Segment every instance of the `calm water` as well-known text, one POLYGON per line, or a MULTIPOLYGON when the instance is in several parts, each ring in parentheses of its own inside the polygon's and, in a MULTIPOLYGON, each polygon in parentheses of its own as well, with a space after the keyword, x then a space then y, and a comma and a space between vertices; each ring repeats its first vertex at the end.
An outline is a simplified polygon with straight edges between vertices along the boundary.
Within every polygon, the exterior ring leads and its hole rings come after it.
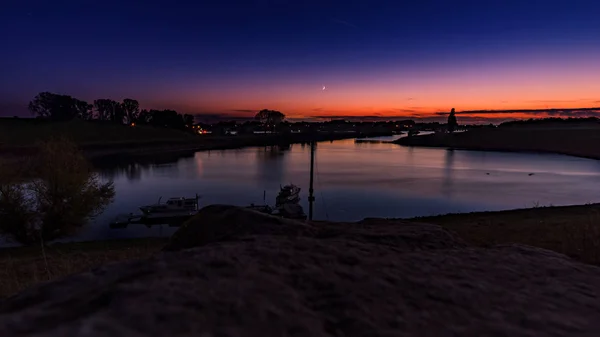
MULTIPOLYGON (((600 161, 589 160, 557 155, 459 151, 448 151, 444 149, 409 148, 383 143, 356 143, 352 140, 317 143, 315 189, 315 219, 354 221, 369 217, 412 217, 447 213, 520 208, 538 205, 557 205, 580 204, 600 201, 600 161)), ((94 223, 87 226, 77 240, 170 235, 177 229, 164 226, 131 225, 124 229, 110 229, 107 222, 118 214, 135 212, 140 205, 156 202, 159 197, 202 195, 201 206, 216 203, 243 205, 261 202, 266 189, 267 202, 273 204, 279 185, 293 182, 302 188, 303 206, 308 213, 307 197, 309 176, 310 146, 296 144, 288 148, 266 147, 204 152, 160 164, 135 164, 101 170, 103 179, 113 179, 117 193, 115 201, 94 223)))

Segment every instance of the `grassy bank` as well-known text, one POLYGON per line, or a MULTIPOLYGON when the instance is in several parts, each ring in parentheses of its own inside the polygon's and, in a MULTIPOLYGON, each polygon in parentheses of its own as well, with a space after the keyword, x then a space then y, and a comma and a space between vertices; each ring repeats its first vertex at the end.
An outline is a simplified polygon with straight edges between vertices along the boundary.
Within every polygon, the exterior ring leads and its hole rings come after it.
MULTIPOLYGON (((483 246, 512 243, 519 243, 547 249, 568 255, 580 261, 600 265, 600 204, 559 207, 545 207, 497 212, 485 212, 443 215, 439 216, 415 218, 409 220, 419 222, 438 224, 455 232, 472 245, 483 246)), ((56 244, 47 248, 48 271, 39 247, 13 248, 0 249, 0 298, 9 296, 28 286, 43 281, 87 270, 111 262, 134 259, 145 258, 159 251, 167 241, 166 239, 147 238, 143 239, 56 244)), ((387 222, 399 220, 380 219, 387 222)))
POLYGON ((476 129, 461 133, 451 134, 435 134, 402 138, 395 142, 398 144, 409 146, 444 147, 457 149, 491 151, 532 152, 541 152, 562 154, 595 159, 600 159, 600 127, 590 126, 585 128, 573 128, 565 127, 559 128, 537 127, 490 128, 476 129))
POLYGON ((4 248, 0 250, 0 298, 12 295, 25 288, 37 283, 92 269, 99 266, 118 261, 146 258, 159 251, 168 239, 148 238, 134 239, 90 242, 56 244, 50 245, 45 250, 48 269, 39 246, 29 247, 4 248))
POLYGON ((486 246, 510 243, 518 243, 547 249, 562 253, 583 262, 600 265, 600 204, 554 207, 543 207, 495 212, 481 212, 424 217, 411 219, 413 221, 437 224, 445 227, 455 232, 469 243, 478 246, 486 246))
POLYGON ((133 149, 143 147, 151 147, 166 144, 170 146, 186 144, 195 141, 199 138, 193 134, 171 129, 163 129, 146 126, 134 126, 118 125, 107 122, 93 122, 76 120, 65 122, 54 122, 32 119, 0 119, 0 154, 4 157, 20 157, 34 154, 37 150, 37 143, 44 142, 55 137, 65 137, 78 144, 89 156, 107 149, 133 149))
POLYGON ((33 146, 37 141, 41 141, 58 136, 66 136, 75 142, 82 145, 121 143, 137 143, 149 141, 183 141, 194 139, 194 135, 177 130, 164 128, 164 129, 147 126, 137 126, 133 127, 106 122, 96 121, 86 121, 76 120, 64 122, 55 122, 33 119, 5 119, 0 119, 0 145, 5 146, 33 146))

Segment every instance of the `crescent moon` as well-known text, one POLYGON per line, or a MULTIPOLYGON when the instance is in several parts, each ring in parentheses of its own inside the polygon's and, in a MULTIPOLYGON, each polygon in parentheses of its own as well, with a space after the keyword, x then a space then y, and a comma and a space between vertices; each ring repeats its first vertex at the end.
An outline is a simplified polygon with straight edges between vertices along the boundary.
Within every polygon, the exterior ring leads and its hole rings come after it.
POLYGON ((325 90, 326 88, 327 87, 323 86, 322 90, 325 90))

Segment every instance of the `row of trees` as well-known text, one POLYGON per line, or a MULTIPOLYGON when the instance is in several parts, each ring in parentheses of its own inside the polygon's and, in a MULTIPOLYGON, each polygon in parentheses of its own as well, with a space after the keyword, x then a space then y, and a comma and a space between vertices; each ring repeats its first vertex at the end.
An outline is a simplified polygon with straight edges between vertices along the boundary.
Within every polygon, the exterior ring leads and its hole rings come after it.
POLYGON ((92 104, 68 95, 63 95, 47 92, 41 92, 29 103, 28 108, 36 117, 56 121, 65 121, 75 119, 108 121, 121 124, 132 124, 130 123, 142 124, 183 129, 194 124, 194 116, 187 114, 180 114, 173 110, 140 110, 140 106, 137 100, 127 98, 120 102, 109 99, 95 99, 92 104))

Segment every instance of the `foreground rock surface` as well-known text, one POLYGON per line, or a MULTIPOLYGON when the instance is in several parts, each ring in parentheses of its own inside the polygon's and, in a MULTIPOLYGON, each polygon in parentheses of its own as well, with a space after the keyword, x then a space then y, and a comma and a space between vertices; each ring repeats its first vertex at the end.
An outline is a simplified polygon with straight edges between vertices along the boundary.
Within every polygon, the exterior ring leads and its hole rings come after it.
MULTIPOLYGON (((375 220, 368 220, 355 224, 304 224, 285 221, 281 226, 300 226, 291 233, 262 228, 258 234, 246 229, 235 235, 238 224, 221 223, 227 236, 198 237, 197 248, 187 248, 195 243, 193 231, 187 226, 185 249, 177 251, 181 236, 175 236, 167 253, 162 253, 148 260, 116 264, 30 289, 0 303, 0 336, 391 336, 595 336, 600 329, 600 268, 574 262, 562 255, 539 249, 521 246, 505 246, 486 249, 468 247, 458 238, 437 226, 375 220)), ((230 216, 273 224, 277 221, 247 210, 222 206, 212 206, 202 211, 206 214, 214 212, 212 220, 203 222, 209 227, 230 216)), ((202 218, 192 220, 201 226, 202 218)))

